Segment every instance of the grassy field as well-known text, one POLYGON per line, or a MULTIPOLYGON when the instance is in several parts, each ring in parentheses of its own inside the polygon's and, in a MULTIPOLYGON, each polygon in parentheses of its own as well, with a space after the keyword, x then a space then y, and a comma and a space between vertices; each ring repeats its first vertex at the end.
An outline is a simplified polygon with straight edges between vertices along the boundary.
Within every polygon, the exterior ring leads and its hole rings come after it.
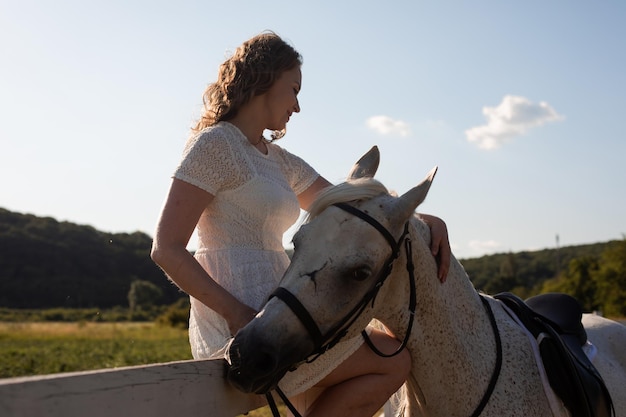
POLYGON ((22 323, 0 323, 0 378, 97 369, 189 359, 191 355, 186 330, 162 326, 157 326, 152 323, 68 323, 46 322, 26 322, 22 323))
MULTIPOLYGON (((30 322, 14 323, 0 322, 0 378, 35 375, 109 368, 191 359, 187 330, 148 323, 106 323, 30 322)), ((268 407, 247 413, 247 417, 272 417, 268 407)))

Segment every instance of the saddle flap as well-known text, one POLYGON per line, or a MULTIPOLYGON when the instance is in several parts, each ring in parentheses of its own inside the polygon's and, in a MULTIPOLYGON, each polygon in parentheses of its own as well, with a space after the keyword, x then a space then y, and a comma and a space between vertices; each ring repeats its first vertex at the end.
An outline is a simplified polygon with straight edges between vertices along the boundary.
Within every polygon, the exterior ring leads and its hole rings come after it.
POLYGON ((614 415, 612 401, 607 389, 601 376, 586 355, 578 341, 578 337, 573 335, 560 335, 547 324, 545 336, 540 340, 539 347, 543 363, 551 385, 574 417, 610 417, 614 415))

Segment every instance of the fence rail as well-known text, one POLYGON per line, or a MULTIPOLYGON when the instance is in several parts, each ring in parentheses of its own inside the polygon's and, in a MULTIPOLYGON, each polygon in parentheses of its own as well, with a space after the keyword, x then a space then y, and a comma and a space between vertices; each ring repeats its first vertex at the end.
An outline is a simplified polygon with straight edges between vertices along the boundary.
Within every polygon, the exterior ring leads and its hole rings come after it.
POLYGON ((0 417, 122 417, 126 416, 141 417, 233 417, 265 405, 265 397, 244 394, 230 386, 223 377, 223 361, 192 360, 160 364, 40 376, 0 379, 0 417))

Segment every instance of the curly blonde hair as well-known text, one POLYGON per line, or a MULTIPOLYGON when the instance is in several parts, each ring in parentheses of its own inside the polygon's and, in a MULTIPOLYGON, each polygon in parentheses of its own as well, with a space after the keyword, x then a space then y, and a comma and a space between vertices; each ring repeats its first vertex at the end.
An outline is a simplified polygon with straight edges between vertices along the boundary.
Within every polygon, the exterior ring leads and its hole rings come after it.
MULTIPOLYGON (((221 121, 228 121, 236 116, 240 108, 245 105, 252 97, 266 93, 283 72, 290 70, 302 64, 302 57, 295 49, 273 32, 265 32, 250 39, 237 48, 233 55, 220 65, 217 81, 208 86, 203 95, 203 113, 197 123, 192 129, 192 133, 196 133, 221 121)), ((285 130, 273 132, 271 140, 276 140, 285 135, 285 130)))

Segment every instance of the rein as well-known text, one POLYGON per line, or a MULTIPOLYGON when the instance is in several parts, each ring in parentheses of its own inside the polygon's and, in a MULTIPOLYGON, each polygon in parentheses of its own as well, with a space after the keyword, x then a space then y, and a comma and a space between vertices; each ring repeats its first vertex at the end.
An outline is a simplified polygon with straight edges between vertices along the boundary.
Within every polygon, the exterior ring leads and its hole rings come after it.
POLYGON ((493 311, 487 299, 481 295, 479 295, 486 311, 493 331, 496 345, 496 363, 488 386, 480 402, 470 417, 477 417, 481 414, 488 402, 494 390, 501 371, 502 363, 502 346, 501 339, 493 311))

